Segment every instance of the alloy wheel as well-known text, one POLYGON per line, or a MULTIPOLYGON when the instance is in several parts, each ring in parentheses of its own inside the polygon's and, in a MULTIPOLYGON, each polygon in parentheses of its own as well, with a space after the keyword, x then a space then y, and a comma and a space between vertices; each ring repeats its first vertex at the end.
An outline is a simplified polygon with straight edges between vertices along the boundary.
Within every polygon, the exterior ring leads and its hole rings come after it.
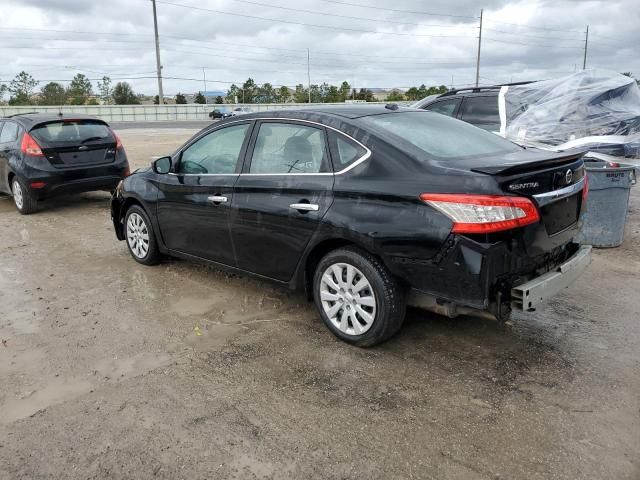
POLYGON ((347 335, 362 335, 370 329, 375 321, 376 311, 376 299, 370 282, 359 269, 347 263, 336 263, 331 265, 323 272, 320 282, 320 299, 324 312, 334 326, 347 335))
POLYGON ((24 197, 22 189, 17 179, 14 179, 12 183, 12 188, 13 196, 16 207, 20 210, 22 210, 24 203, 24 197))
POLYGON ((142 216, 135 212, 128 215, 127 226, 127 241, 130 249, 135 256, 139 259, 143 259, 147 256, 149 249, 149 233, 147 225, 142 216))

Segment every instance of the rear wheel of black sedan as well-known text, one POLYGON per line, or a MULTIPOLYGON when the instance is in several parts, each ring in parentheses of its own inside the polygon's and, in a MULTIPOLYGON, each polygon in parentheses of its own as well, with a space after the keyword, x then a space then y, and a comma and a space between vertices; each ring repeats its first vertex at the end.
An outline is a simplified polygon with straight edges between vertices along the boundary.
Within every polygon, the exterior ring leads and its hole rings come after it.
POLYGON ((36 211, 37 206, 37 202, 26 185, 16 176, 14 176, 11 182, 11 189, 15 206, 20 213, 26 215, 30 214, 36 211))
POLYGON ((135 205, 130 207, 126 214, 124 222, 126 240, 129 251, 134 259, 139 263, 146 265, 156 265, 159 261, 159 252, 154 233, 147 215, 141 207, 135 205))
POLYGON ((370 347, 389 339, 399 330, 403 323, 406 309, 403 289, 391 275, 379 259, 359 249, 349 247, 330 252, 319 262, 314 276, 313 287, 315 303, 324 322, 331 332, 343 341, 362 347, 370 347))

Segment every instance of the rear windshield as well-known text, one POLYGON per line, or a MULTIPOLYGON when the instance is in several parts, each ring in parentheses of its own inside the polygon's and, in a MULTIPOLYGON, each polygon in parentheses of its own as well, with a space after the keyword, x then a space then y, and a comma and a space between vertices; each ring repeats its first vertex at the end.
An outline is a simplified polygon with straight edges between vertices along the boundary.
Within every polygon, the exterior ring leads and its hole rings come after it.
POLYGON ((410 143, 430 156, 442 159, 455 159, 511 153, 521 151, 522 148, 492 133, 483 130, 458 120, 434 113, 426 112, 407 112, 377 115, 361 118, 362 122, 366 123, 380 131, 392 134, 410 143))
POLYGON ((108 126, 102 122, 95 120, 75 120, 69 121, 65 120, 40 125, 31 130, 30 134, 41 144, 73 144, 78 143, 83 144, 111 142, 116 142, 108 126))

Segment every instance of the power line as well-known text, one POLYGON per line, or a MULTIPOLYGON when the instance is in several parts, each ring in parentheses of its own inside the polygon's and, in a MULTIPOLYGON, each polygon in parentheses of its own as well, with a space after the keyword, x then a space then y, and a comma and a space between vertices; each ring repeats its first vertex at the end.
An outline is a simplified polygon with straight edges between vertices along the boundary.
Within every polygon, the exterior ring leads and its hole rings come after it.
POLYGON ((357 16, 351 16, 331 13, 308 10, 263 3, 249 0, 230 0, 235 2, 260 6, 302 13, 306 13, 338 18, 353 19, 363 21, 367 21, 391 23, 402 25, 418 26, 440 28, 476 28, 474 27, 461 27, 458 25, 440 25, 397 21, 386 19, 372 18, 357 16))
POLYGON ((512 32, 501 30, 489 28, 485 28, 486 32, 487 31, 512 35, 516 35, 520 37, 540 39, 548 40, 552 40, 573 41, 580 42, 584 39, 574 38, 567 38, 548 36, 534 35, 524 34, 517 32, 512 32))
POLYGON ((574 49, 583 50, 583 47, 557 46, 559 45, 547 45, 531 43, 526 43, 518 42, 510 40, 502 40, 490 38, 485 38, 485 40, 493 42, 508 44, 512 44, 528 46, 535 46, 540 47, 551 48, 574 49))
POLYGON ((342 1, 334 0, 320 0, 329 3, 351 6, 354 6, 360 8, 364 8, 385 11, 389 12, 419 14, 422 15, 433 16, 446 17, 457 18, 478 19, 477 16, 446 14, 422 11, 418 11, 395 9, 359 4, 346 2, 342 1))
POLYGON ((543 27, 505 22, 493 20, 489 18, 485 18, 485 21, 489 21, 490 23, 513 26, 521 28, 530 29, 549 31, 554 31, 568 33, 579 33, 583 34, 585 31, 577 30, 567 30, 564 28, 557 28, 543 27))
POLYGON ((349 31, 361 33, 368 33, 386 35, 418 37, 449 38, 475 38, 474 36, 462 35, 443 35, 421 34, 398 32, 378 31, 359 29, 347 27, 341 27, 301 22, 294 21, 290 20, 269 18, 251 15, 235 13, 195 6, 179 4, 170 2, 157 0, 156 3, 189 9, 239 17, 255 19, 265 21, 305 26, 314 28, 318 28, 342 31, 349 31))

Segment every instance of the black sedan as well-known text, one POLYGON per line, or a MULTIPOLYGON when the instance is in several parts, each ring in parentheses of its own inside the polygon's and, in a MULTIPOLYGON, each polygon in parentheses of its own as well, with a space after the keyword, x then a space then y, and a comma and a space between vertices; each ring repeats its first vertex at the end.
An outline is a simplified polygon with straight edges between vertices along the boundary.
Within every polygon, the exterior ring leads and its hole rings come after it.
POLYGON ((199 132, 173 155, 156 160, 151 167, 125 178, 112 198, 112 217, 117 238, 126 242, 135 261, 149 265, 157 263, 162 254, 204 262, 253 275, 308 292, 328 328, 342 340, 361 346, 371 346, 388 338, 400 329, 408 303, 447 315, 482 313, 505 319, 513 308, 529 311, 574 280, 588 265, 591 251, 574 243, 587 192, 584 166, 579 154, 557 154, 525 149, 468 124, 430 112, 387 106, 352 106, 256 113, 218 123, 199 132))
POLYGON ((231 108, 227 107, 217 107, 219 108, 214 108, 209 114, 209 118, 213 120, 218 119, 222 119, 227 118, 233 116, 233 114, 231 108))
POLYGON ((30 113, 0 119, 0 192, 12 195, 17 209, 21 214, 30 214, 36 210, 38 201, 62 194, 102 190, 112 191, 121 179, 129 174, 129 164, 121 141, 105 122, 94 117, 73 114, 72 116, 30 113))

